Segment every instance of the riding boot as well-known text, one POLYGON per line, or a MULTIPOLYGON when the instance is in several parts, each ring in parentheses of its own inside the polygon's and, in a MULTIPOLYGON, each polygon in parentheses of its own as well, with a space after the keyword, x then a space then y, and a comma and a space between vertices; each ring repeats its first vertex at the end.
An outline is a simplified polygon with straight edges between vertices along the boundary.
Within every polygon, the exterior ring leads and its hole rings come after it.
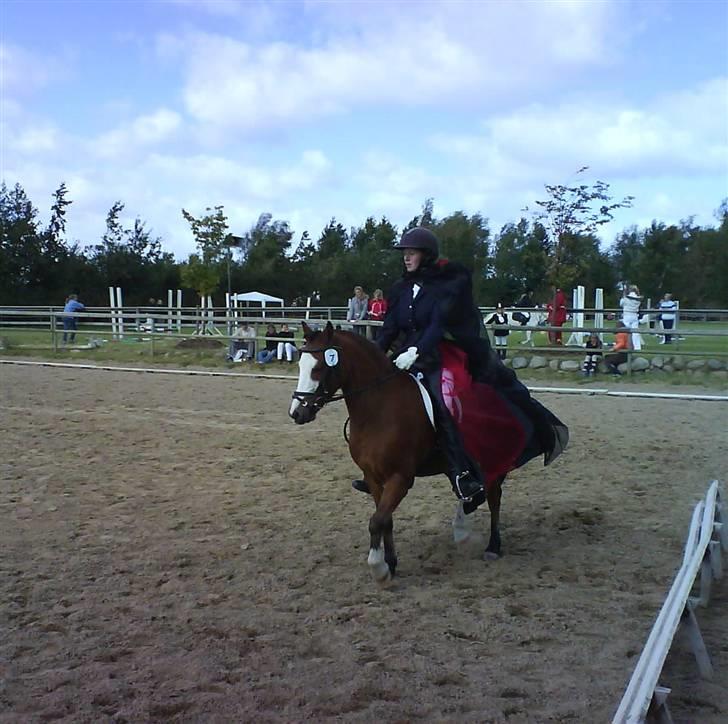
POLYGON ((448 463, 448 476, 456 496, 462 500, 469 500, 484 491, 484 485, 481 472, 478 463, 466 452, 461 435, 442 397, 441 380, 441 372, 439 368, 425 372, 425 382, 432 398, 438 435, 444 447, 448 463))

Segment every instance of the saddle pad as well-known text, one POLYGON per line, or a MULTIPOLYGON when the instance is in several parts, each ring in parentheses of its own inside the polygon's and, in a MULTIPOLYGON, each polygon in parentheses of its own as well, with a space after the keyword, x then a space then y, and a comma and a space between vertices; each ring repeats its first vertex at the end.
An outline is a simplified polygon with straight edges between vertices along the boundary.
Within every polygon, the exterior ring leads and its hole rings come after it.
POLYGON ((428 392, 417 376, 411 373, 410 374, 411 378, 416 382, 423 400, 424 405, 430 422, 433 428, 436 429, 433 405, 432 401, 428 392))

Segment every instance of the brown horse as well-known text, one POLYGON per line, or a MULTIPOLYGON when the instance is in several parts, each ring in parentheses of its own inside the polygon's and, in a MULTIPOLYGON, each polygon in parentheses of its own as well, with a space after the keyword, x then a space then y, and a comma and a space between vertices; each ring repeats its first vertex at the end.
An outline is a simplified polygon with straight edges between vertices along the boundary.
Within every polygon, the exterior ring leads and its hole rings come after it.
MULTIPOLYGON (((305 344, 300 349, 298 385, 289 410, 290 417, 298 424, 305 424, 314 420, 318 411, 327 404, 338 399, 344 399, 350 417, 349 444, 351 457, 361 469, 377 508, 369 521, 370 547, 368 562, 372 575, 380 584, 388 581, 395 572, 397 561, 393 533, 393 514, 413 484, 415 476, 434 475, 446 472, 446 460, 436 445, 436 434, 430 421, 417 383, 410 374, 397 369, 381 350, 362 336, 343 331, 335 331, 329 321, 323 331, 315 331, 303 322, 305 344)), ((491 530, 485 558, 496 558, 500 556, 499 514, 503 476, 487 485, 487 498, 491 514, 491 530)), ((463 508, 459 503, 453 523, 456 542, 466 539, 463 508)))

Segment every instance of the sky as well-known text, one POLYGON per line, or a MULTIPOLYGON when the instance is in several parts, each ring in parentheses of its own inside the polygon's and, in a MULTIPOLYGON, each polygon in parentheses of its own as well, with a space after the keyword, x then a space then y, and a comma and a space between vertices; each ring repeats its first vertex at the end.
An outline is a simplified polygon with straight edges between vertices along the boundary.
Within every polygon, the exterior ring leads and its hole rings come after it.
POLYGON ((264 211, 291 224, 295 245, 305 230, 315 239, 333 216, 347 228, 384 216, 402 229, 432 197, 437 218, 459 211, 486 216, 494 233, 545 197, 544 185, 607 182, 614 197, 634 196, 633 208, 621 210, 599 234, 607 247, 622 229, 694 217, 697 224, 714 225, 714 212, 728 195, 728 0, 576 0, 404 2, 347 1, 129 0, 0 0, 0 179, 10 186, 20 182, 46 224, 55 188, 68 186, 67 239, 85 246, 100 241, 108 211, 117 200, 125 205, 121 221, 130 227, 137 216, 180 261, 196 249, 183 208, 199 218, 211 207, 223 205, 232 234, 245 234, 264 211))

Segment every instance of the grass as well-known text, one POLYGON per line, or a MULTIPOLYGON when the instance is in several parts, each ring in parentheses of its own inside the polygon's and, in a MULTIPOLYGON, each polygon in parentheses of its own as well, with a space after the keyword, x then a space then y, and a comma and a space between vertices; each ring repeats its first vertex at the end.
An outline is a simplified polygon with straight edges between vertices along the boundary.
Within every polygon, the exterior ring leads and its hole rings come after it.
MULTIPOLYGON (((58 351, 53 352, 50 331, 36 328, 0 327, 1 353, 7 357, 26 357, 57 361, 80 359, 92 362, 114 364, 155 364, 173 367, 199 367, 221 370, 258 370, 258 366, 253 363, 233 363, 226 360, 228 340, 223 337, 212 337, 220 342, 220 346, 212 349, 178 349, 181 338, 159 334, 154 336, 141 332, 125 332, 124 339, 114 339, 110 327, 85 326, 81 325, 77 333, 75 346, 61 347, 61 332, 57 333, 58 351), (91 348, 85 346, 89 340, 97 340, 100 346, 91 348)), ((686 335, 670 346, 659 345, 656 335, 643 333, 643 354, 648 356, 682 353, 716 357, 728 363, 728 322, 686 322, 681 325, 681 332, 722 332, 723 336, 686 335)), ((558 350, 549 350, 546 333, 534 332, 535 347, 518 344, 525 338, 525 332, 514 330, 509 336, 508 355, 510 359, 523 354, 530 355, 541 352, 543 356, 569 358, 581 361, 584 351, 578 347, 565 347, 558 350)), ((698 384, 714 387, 728 387, 728 382, 720 375, 681 372, 667 373, 651 370, 649 374, 637 373, 621 378, 627 383, 652 381, 664 384, 698 384)), ((538 370, 524 369, 518 371, 519 377, 535 382, 560 381, 581 384, 602 384, 607 377, 601 376, 589 381, 582 380, 577 374, 547 369, 538 370)), ((287 363, 272 362, 265 366, 266 372, 273 374, 297 374, 297 368, 287 363)), ((567 341, 571 332, 568 326, 563 327, 563 340, 567 341)), ((612 334, 605 337, 605 349, 612 345, 612 334)))

